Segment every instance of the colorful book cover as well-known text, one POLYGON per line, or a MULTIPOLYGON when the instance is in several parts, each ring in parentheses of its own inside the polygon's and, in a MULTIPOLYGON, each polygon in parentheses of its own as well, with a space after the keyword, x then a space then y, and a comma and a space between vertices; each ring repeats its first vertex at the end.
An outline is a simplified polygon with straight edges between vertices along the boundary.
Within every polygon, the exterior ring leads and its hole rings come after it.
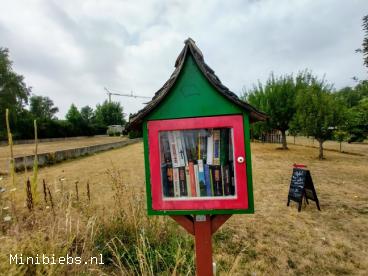
POLYGON ((185 175, 187 190, 188 196, 190 197, 192 196, 191 189, 190 178, 189 165, 185 167, 185 175))
POLYGON ((167 174, 168 193, 168 197, 174 197, 174 192, 173 175, 173 169, 171 164, 167 164, 167 171, 166 176, 167 174))
POLYGON ((213 165, 220 165, 220 131, 219 129, 215 129, 214 131, 213 129, 213 165))
POLYGON ((210 175, 210 168, 208 164, 205 164, 204 167, 205 178, 206 192, 207 196, 212 196, 211 182, 210 175))
POLYGON ((179 170, 179 176, 180 192, 180 196, 188 196, 186 180, 185 179, 185 167, 180 167, 179 170))
POLYGON ((207 196, 207 191, 205 182, 205 178, 204 167, 203 160, 198 160, 198 178, 199 186, 200 196, 207 196))
POLYGON ((196 193, 197 196, 200 196, 199 178, 198 177, 198 166, 196 163, 194 166, 195 185, 196 193))
POLYGON ((209 136, 207 138, 207 155, 206 162, 208 165, 212 165, 213 163, 213 136, 212 131, 209 131, 209 136))
POLYGON ((174 192, 174 196, 176 197, 180 197, 180 189, 179 172, 179 168, 173 168, 173 176, 174 192))
POLYGON ((189 166, 188 164, 189 169, 190 179, 191 195, 192 197, 196 197, 197 196, 196 189, 196 179, 195 175, 194 164, 193 162, 189 162, 189 166))

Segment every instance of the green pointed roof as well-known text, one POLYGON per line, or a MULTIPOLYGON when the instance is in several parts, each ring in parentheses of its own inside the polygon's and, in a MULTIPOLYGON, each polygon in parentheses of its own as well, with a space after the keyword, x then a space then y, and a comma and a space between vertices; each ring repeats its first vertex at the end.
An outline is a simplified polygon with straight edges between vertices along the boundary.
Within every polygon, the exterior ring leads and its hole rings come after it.
POLYGON ((172 89, 179 76, 185 62, 187 55, 191 55, 199 69, 208 81, 215 89, 219 93, 231 102, 235 104, 248 112, 251 122, 262 121, 267 118, 266 114, 258 110, 254 107, 240 99, 236 94, 232 92, 225 86, 221 82, 212 69, 205 63, 202 52, 196 45, 194 40, 190 38, 184 41, 185 45, 175 62, 175 69, 169 79, 155 94, 151 101, 141 110, 134 114, 130 115, 129 122, 127 126, 127 130, 140 128, 141 125, 145 117, 153 111, 164 99, 168 95, 172 89))

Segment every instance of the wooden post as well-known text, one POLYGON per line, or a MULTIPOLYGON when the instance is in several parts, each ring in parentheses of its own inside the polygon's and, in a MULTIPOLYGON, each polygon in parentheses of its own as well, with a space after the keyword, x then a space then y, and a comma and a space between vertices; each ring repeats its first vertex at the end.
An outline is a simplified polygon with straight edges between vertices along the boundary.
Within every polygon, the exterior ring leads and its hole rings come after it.
POLYGON ((172 218, 184 228, 187 232, 195 236, 196 271, 196 275, 201 276, 213 276, 212 251, 212 234, 216 232, 232 215, 206 215, 188 216, 182 215, 174 216, 173 214, 172 218))
POLYGON ((196 274, 199 276, 213 276, 212 253, 212 238, 211 221, 211 217, 208 215, 202 216, 195 216, 194 221, 195 242, 196 264, 196 274))

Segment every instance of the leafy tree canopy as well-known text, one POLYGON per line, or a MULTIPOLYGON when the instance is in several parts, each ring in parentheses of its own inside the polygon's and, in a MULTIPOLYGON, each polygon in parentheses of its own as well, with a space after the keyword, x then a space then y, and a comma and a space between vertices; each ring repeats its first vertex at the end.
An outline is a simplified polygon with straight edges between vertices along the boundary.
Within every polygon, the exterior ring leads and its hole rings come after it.
POLYGON ((123 115, 123 109, 119 102, 111 102, 105 101, 102 105, 98 104, 96 107, 95 116, 96 121, 98 124, 106 126, 111 125, 124 125, 126 122, 123 115))
POLYGON ((48 97, 39 96, 33 95, 30 99, 30 111, 36 119, 41 120, 50 120, 55 119, 55 114, 59 111, 58 107, 54 106, 54 104, 52 100, 48 97))

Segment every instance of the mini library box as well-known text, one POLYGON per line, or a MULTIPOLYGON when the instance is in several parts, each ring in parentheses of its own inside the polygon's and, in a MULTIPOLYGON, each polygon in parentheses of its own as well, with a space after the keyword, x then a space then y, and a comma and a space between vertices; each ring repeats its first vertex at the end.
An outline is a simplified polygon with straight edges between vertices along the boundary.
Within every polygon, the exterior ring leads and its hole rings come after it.
POLYGON ((266 115, 240 99, 236 95, 223 85, 210 67, 205 63, 201 52, 193 40, 189 38, 185 42, 185 46, 176 60, 174 72, 162 88, 157 91, 152 99, 142 110, 130 116, 129 123, 127 127, 129 131, 143 131, 148 215, 184 215, 250 213, 254 212, 253 202, 250 139, 250 123, 266 119, 266 115))

